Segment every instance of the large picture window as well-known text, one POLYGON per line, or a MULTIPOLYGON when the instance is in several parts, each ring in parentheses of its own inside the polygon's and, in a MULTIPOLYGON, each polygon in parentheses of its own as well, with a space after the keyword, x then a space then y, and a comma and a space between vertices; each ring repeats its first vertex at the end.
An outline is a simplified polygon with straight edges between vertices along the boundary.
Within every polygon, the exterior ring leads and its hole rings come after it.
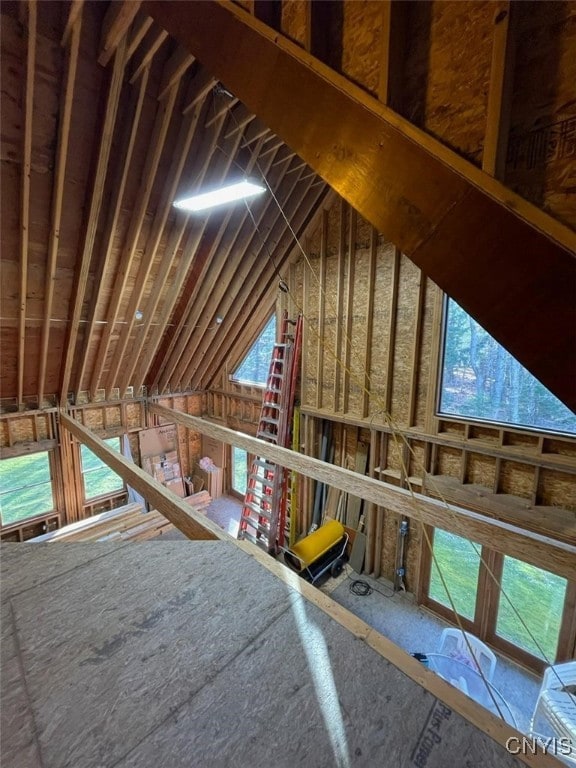
MULTIPOLYGON (((124 490, 124 481, 97 456, 86 445, 81 445, 81 461, 85 500, 89 500, 101 496, 124 490)), ((104 441, 108 446, 119 453, 121 452, 121 445, 119 437, 105 439, 104 441)))
POLYGON ((266 384, 276 333, 276 319, 274 314, 270 319, 232 376, 233 380, 244 383, 262 385, 266 384))
POLYGON ((6 459, 0 461, 0 517, 3 527, 54 511, 54 504, 51 478, 49 452, 40 452, 29 455, 6 459))
POLYGON ((439 409, 442 415, 452 415, 562 433, 576 434, 576 415, 565 406, 496 341, 452 299, 447 299, 446 308, 444 343, 439 409))

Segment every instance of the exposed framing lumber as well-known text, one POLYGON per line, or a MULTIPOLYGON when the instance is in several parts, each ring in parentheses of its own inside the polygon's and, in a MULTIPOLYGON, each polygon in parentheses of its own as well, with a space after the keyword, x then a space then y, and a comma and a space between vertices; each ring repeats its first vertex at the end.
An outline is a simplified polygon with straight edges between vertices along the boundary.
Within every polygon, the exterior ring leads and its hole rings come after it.
POLYGON ((112 76, 109 88, 105 114, 92 189, 79 265, 74 284, 71 303, 72 309, 65 348, 65 359, 62 368, 62 375, 60 391, 60 402, 65 403, 67 399, 79 328, 81 314, 88 281, 89 270, 104 193, 104 189, 121 91, 123 79, 126 47, 122 41, 116 51, 112 76))
MULTIPOLYGON (((208 135, 206 142, 202 151, 203 163, 196 177, 198 188, 209 175, 212 169, 213 178, 221 182, 226 176, 233 161, 242 140, 242 133, 238 134, 235 138, 228 140, 225 146, 226 154, 221 155, 211 169, 211 165, 216 154, 216 147, 226 125, 227 113, 223 113, 208 135)), ((162 354, 162 362, 159 364, 151 386, 151 391, 157 387, 161 393, 178 363, 193 329, 189 319, 193 309, 196 291, 192 290, 188 296, 175 332, 169 342, 167 348, 162 354), (185 330, 186 325, 190 326, 185 330)), ((197 262, 194 277, 195 285, 199 282, 198 278, 205 274, 210 256, 223 235, 225 227, 221 227, 207 250, 203 251, 202 263, 197 262)), ((210 215, 204 218, 202 225, 198 229, 198 237, 196 241, 195 250, 200 244, 201 238, 208 226, 210 215)), ((232 211, 225 217, 228 221, 232 211)))
POLYGON ((74 26, 82 11, 84 0, 71 0, 71 2, 65 29, 61 41, 61 46, 63 47, 67 46, 74 26))
POLYGON ((352 339, 354 308, 355 255, 357 216, 356 211, 350 207, 348 213, 347 269, 346 284, 346 310, 345 315, 346 319, 344 345, 344 360, 342 406, 343 413, 349 412, 350 378, 353 355, 352 354, 352 339))
POLYGON ((58 443, 55 439, 42 439, 40 440, 20 442, 16 444, 7 446, 2 446, 1 451, 2 459, 18 457, 44 451, 50 451, 57 447, 58 443))
POLYGON ((406 51, 407 17, 409 10, 409 4, 400 0, 385 0, 380 4, 382 15, 382 41, 378 90, 378 97, 381 102, 395 110, 399 109, 402 99, 402 88, 403 74, 406 51))
POLYGON ((169 521, 190 539, 215 540, 229 538, 218 526, 158 482, 139 467, 110 448, 92 432, 61 410, 60 417, 61 426, 83 444, 87 445, 92 451, 139 493, 144 496, 152 507, 163 514, 169 521))
POLYGON ((166 64, 162 75, 162 79, 158 96, 158 100, 162 100, 174 84, 180 80, 188 69, 194 62, 194 57, 183 48, 178 46, 166 64))
MULTIPOLYGON (((290 229, 283 218, 276 216, 276 223, 271 222, 271 229, 267 237, 255 254, 251 254, 243 261, 237 278, 241 287, 234 298, 230 295, 226 296, 223 303, 218 307, 217 313, 225 316, 229 327, 240 327, 249 320, 254 310, 277 282, 280 271, 291 252, 294 241, 292 230, 297 233, 301 231, 323 193, 322 189, 311 190, 309 183, 300 192, 292 194, 284 212, 291 224, 290 229), (264 260, 268 261, 268 266, 259 271, 253 268, 255 263, 260 263, 264 260), (270 263, 268 249, 274 242, 274 263, 270 263)), ((224 350, 215 346, 210 349, 204 339, 197 352, 190 383, 192 387, 212 381, 216 371, 213 364, 217 358, 221 366, 223 359, 222 354, 224 350)))
POLYGON ((486 128, 481 168, 489 174, 503 180, 509 132, 515 57, 515 31, 517 15, 514 0, 503 0, 497 4, 494 13, 494 30, 492 56, 486 118, 486 128))
POLYGON ((103 66, 107 65, 114 54, 121 41, 126 35, 134 19, 140 8, 141 4, 140 0, 118 0, 110 3, 102 26, 101 44, 100 46, 101 50, 98 59, 98 63, 103 66))
POLYGON ((417 303, 415 308, 414 331, 411 359, 410 376, 410 385, 408 403, 407 426, 411 427, 415 422, 418 388, 418 382, 420 374, 420 369, 419 362, 420 358, 423 326, 424 309, 426 297, 427 279, 425 275, 419 270, 419 279, 417 303))
POLYGON ((30 183, 32 140, 32 130, 34 87, 37 25, 37 7, 36 0, 31 0, 28 4, 26 73, 24 103, 24 130, 23 157, 21 179, 21 228, 20 251, 20 291, 19 316, 17 400, 19 408, 23 402, 23 390, 25 359, 26 318, 27 300, 29 227, 30 217, 30 183))
POLYGON ((398 300, 399 275, 401 259, 401 254, 398 248, 394 248, 391 287, 391 300, 389 304, 389 312, 388 325, 386 336, 389 341, 386 356, 386 369, 383 400, 386 413, 390 414, 392 399, 395 345, 396 327, 396 319, 398 300))
MULTIPOLYGON (((346 218, 348 206, 342 198, 340 204, 340 226, 337 269, 336 308, 336 317, 338 320, 343 316, 344 302, 344 291, 345 249, 346 243, 345 234, 346 218)), ((336 324, 336 333, 334 349, 334 384, 333 393, 334 411, 339 413, 340 407, 341 373, 341 359, 343 334, 342 331, 342 323, 338 321, 336 324)))
MULTIPOLYGON (((105 228, 104 245, 104 252, 101 261, 102 274, 106 273, 110 267, 113 253, 114 238, 118 222, 139 126, 149 75, 148 68, 140 80, 136 102, 132 118, 128 142, 122 154, 123 162, 119 167, 119 176, 114 184, 113 191, 113 199, 108 213, 108 217, 105 228)), ((82 390, 82 385, 85 375, 90 352, 90 343, 95 332, 98 310, 103 297, 103 281, 98 281, 87 327, 84 335, 85 341, 83 353, 76 380, 74 391, 78 392, 82 390)))
POLYGON ((46 275, 44 309, 44 318, 39 359, 38 403, 40 407, 44 399, 44 388, 45 384, 53 298, 55 285, 61 221, 63 205, 65 173, 69 147, 70 128, 81 32, 81 18, 79 15, 72 29, 68 63, 63 96, 62 115, 58 128, 58 135, 52 201, 51 226, 46 275))
POLYGON ((145 9, 222 80, 236 95, 362 215, 417 264, 567 405, 576 405, 572 376, 576 346, 576 304, 574 298, 576 234, 374 99, 369 94, 233 4, 216 2, 186 3, 145 1, 145 9), (269 82, 281 83, 283 87, 269 88, 269 82), (444 258, 448 248, 452 258, 444 258))
POLYGON ((326 278, 327 262, 328 218, 328 211, 323 208, 322 213, 320 237, 319 272, 318 320, 318 334, 316 348, 317 361, 316 372, 316 408, 322 408, 323 404, 324 369, 323 352, 323 347, 325 331, 326 278))
MULTIPOLYGON (((182 348, 182 353, 172 375, 173 383, 187 380, 186 372, 193 358, 198 340, 202 338, 207 328, 215 326, 214 309, 224 294, 230 289, 235 260, 229 256, 234 252, 245 253, 251 232, 254 235, 252 220, 249 216, 247 205, 242 207, 231 224, 231 217, 226 217, 215 241, 210 256, 205 263, 199 276, 187 322, 189 327, 184 337, 186 341, 182 348), (206 318, 204 322, 200 322, 202 318, 206 318), (209 272, 210 279, 206 279, 209 272)), ((248 176, 258 164, 262 139, 255 148, 245 169, 248 176)), ((269 205, 270 198, 259 203, 260 210, 254 214, 257 228, 269 205)), ((264 176, 269 172, 269 163, 262 168, 264 176)), ((217 330, 222 331, 222 325, 217 330)))
MULTIPOLYGON (((366 337, 364 353, 364 389, 362 395, 362 416, 367 418, 369 411, 371 387, 372 382, 370 373, 372 362, 372 349, 374 326, 374 312, 375 298, 374 291, 376 275, 378 240, 378 233, 372 226, 370 236, 370 247, 367 291, 368 295, 366 309, 366 337)), ((374 451, 372 449, 370 455, 370 461, 372 459, 374 451)))
POLYGON ((153 23, 153 19, 142 14, 139 14, 139 16, 134 23, 127 47, 126 60, 128 61, 131 59, 153 23))
MULTIPOLYGON (((135 312, 140 307, 148 279, 152 270, 165 226, 175 198, 196 128, 196 122, 187 117, 182 123, 171 163, 143 253, 141 263, 128 305, 126 323, 117 342, 105 387, 107 391, 112 387, 119 386, 121 398, 130 382, 127 378, 124 357, 135 323, 135 312), (121 368, 125 368, 120 379, 121 368)), ((172 114, 180 82, 175 80, 167 98, 168 110, 172 114)))
POLYGON ((187 104, 183 107, 182 114, 187 115, 194 107, 203 102, 205 98, 212 90, 216 83, 215 77, 205 70, 202 67, 199 72, 196 74, 194 82, 196 87, 194 92, 187 104))
MULTIPOLYGON (((165 30, 161 30, 157 34, 146 51, 142 53, 140 60, 135 66, 134 72, 130 78, 130 85, 137 81, 140 76, 151 63, 155 55, 169 35, 165 30)), ((169 89, 164 82, 160 85, 165 87, 163 93, 167 93, 169 89)))
POLYGON ((266 442, 201 419, 149 402, 150 413, 169 422, 175 422, 213 438, 241 448, 301 474, 373 503, 390 511, 432 526, 448 527, 454 532, 504 554, 508 554, 572 580, 576 579, 576 547, 484 517, 453 505, 447 506, 430 498, 416 494, 349 470, 266 442))
POLYGON ((114 329, 118 319, 121 301, 126 286, 142 228, 161 156, 163 152, 169 125, 173 115, 176 94, 173 90, 169 99, 158 104, 155 121, 142 179, 126 239, 117 270, 117 275, 107 317, 107 322, 101 337, 89 391, 93 394, 99 387, 103 376, 103 369, 114 329))

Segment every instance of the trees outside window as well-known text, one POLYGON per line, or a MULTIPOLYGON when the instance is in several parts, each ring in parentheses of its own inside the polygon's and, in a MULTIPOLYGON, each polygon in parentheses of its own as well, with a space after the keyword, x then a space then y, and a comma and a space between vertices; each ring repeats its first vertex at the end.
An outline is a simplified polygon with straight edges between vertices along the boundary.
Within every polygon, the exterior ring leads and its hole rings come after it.
MULTIPOLYGON (((124 490, 124 480, 111 469, 85 445, 81 445, 81 457, 82 473, 84 485, 84 494, 86 502, 93 498, 124 490)), ((121 445, 119 436, 103 440, 108 446, 119 453, 121 453, 121 445)))
POLYGON ((533 376, 454 301, 448 298, 446 305, 444 348, 439 410, 442 415, 452 415, 576 435, 576 415, 565 406, 533 376))
POLYGON ((260 385, 264 386, 266 384, 271 358, 273 348, 276 336, 276 316, 273 314, 239 366, 237 367, 232 376, 233 380, 240 382, 260 385))
POLYGON ((6 526, 54 511, 54 502, 51 477, 49 453, 46 451, 24 456, 11 458, 0 461, 0 517, 2 525, 6 526))

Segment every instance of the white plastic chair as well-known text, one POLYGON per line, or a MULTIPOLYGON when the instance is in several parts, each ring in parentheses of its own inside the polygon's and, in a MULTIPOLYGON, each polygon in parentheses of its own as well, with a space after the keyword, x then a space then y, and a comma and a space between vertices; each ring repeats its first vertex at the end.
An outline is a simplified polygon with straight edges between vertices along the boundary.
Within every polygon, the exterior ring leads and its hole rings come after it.
POLYGON ((571 745, 570 753, 556 754, 558 758, 571 765, 576 765, 576 660, 553 665, 545 670, 533 715, 530 724, 530 733, 534 736, 548 736, 552 734, 555 738, 565 739, 565 744, 571 745))
POLYGON ((496 665, 496 656, 488 646, 472 634, 456 628, 445 628, 442 633, 440 639, 439 653, 449 655, 453 655, 457 658, 462 657, 471 661, 471 649, 472 651, 473 661, 490 683, 492 681, 496 665))

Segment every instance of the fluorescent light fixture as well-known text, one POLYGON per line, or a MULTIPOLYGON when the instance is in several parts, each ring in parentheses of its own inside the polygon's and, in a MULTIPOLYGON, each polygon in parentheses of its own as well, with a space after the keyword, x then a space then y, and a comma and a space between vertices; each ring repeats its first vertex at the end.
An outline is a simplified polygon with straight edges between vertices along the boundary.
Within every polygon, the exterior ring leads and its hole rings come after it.
POLYGON ((183 210, 195 212, 253 196, 261 193, 265 191, 265 187, 246 180, 244 181, 208 192, 179 200, 174 202, 174 207, 183 210))

